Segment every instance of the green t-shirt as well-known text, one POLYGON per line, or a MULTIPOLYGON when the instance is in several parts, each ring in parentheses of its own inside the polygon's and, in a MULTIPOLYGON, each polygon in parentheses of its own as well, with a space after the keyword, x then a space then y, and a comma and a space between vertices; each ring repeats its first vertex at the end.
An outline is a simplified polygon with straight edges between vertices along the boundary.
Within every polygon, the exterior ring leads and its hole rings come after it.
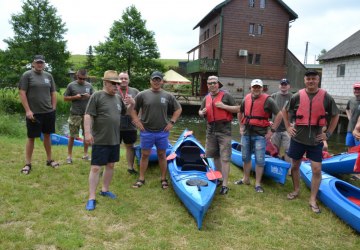
POLYGON ((347 104, 346 110, 350 110, 351 112, 351 118, 348 123, 347 131, 350 132, 352 132, 354 129, 357 122, 358 118, 360 115, 360 100, 357 100, 356 97, 354 97, 350 99, 347 104))
MULTIPOLYGON (((296 135, 292 139, 297 142, 307 145, 314 146, 319 144, 320 142, 316 140, 316 136, 322 132, 322 126, 317 126, 295 125, 296 135)), ((333 98, 327 93, 326 93, 324 97, 324 105, 326 114, 326 118, 328 122, 332 116, 339 114, 339 110, 333 98)), ((286 107, 286 109, 289 113, 289 116, 294 117, 299 106, 300 100, 300 96, 298 91, 297 93, 293 95, 289 103, 286 107)), ((316 93, 314 94, 308 94, 310 101, 314 97, 316 93)), ((296 120, 293 121, 296 122, 296 120)))
POLYGON ((94 138, 94 145, 115 145, 120 144, 120 120, 121 112, 126 109, 124 104, 119 95, 108 95, 105 91, 101 90, 96 92, 91 96, 86 109, 85 114, 92 116, 94 121, 92 127, 92 134, 94 138))
POLYGON ((141 120, 146 130, 154 132, 162 131, 167 125, 169 121, 167 115, 181 108, 181 106, 174 96, 165 90, 155 91, 149 89, 141 92, 135 97, 135 109, 137 113, 141 112, 141 120))
MULTIPOLYGON (((120 130, 123 131, 137 130, 135 126, 132 123, 132 121, 131 116, 125 114, 121 116, 121 121, 120 130)), ((122 93, 120 94, 123 99, 125 95, 127 95, 133 98, 135 98, 139 92, 136 88, 128 87, 127 93, 122 93)))
POLYGON ((51 93, 55 91, 56 89, 53 77, 50 73, 43 71, 40 73, 38 73, 33 70, 29 70, 24 73, 21 78, 19 84, 19 89, 24 90, 26 93, 27 98, 30 109, 34 114, 47 113, 53 111, 51 96, 51 93))
MULTIPOLYGON (((69 83, 64 93, 64 96, 75 96, 78 94, 83 94, 87 93, 91 95, 93 94, 93 89, 91 84, 87 82, 85 82, 81 84, 76 81, 72 81, 74 82, 69 83)), ((73 115, 84 115, 87 104, 89 100, 88 98, 82 97, 81 99, 77 100, 73 100, 71 103, 70 113, 73 115)))
MULTIPOLYGON (((271 96, 274 100, 280 110, 282 110, 287 104, 290 100, 292 96, 292 93, 283 94, 280 92, 276 92, 278 93, 273 93, 271 96)), ((286 131, 286 129, 283 119, 275 132, 282 132, 286 131)))

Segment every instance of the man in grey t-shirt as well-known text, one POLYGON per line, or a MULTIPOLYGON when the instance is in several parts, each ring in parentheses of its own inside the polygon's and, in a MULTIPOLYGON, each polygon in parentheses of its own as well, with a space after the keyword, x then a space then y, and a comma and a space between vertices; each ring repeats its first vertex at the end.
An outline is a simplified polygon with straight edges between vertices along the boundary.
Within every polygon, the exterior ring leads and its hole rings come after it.
MULTIPOLYGON (((84 135, 84 126, 83 128, 84 116, 85 110, 89 99, 93 91, 92 85, 88 82, 86 82, 87 76, 87 71, 84 69, 79 69, 76 74, 77 80, 74 81, 68 84, 64 94, 64 101, 71 101, 70 115, 68 119, 70 136, 69 137, 68 146, 68 150, 67 163, 70 164, 72 163, 72 151, 75 138, 79 136, 79 131, 81 127, 84 135)), ((84 155, 81 159, 88 160, 91 158, 88 155, 88 144, 84 143, 84 155)))
POLYGON ((35 138, 41 136, 42 132, 44 136, 44 146, 47 158, 46 165, 55 168, 60 165, 52 159, 51 142, 50 134, 55 132, 55 124, 56 116, 55 112, 56 108, 56 91, 54 79, 50 73, 44 71, 45 65, 45 59, 43 55, 36 55, 33 60, 31 70, 25 72, 22 76, 19 83, 19 96, 26 113, 27 138, 25 158, 25 166, 21 169, 21 173, 28 175, 30 172, 32 167, 31 163, 34 146, 35 138))

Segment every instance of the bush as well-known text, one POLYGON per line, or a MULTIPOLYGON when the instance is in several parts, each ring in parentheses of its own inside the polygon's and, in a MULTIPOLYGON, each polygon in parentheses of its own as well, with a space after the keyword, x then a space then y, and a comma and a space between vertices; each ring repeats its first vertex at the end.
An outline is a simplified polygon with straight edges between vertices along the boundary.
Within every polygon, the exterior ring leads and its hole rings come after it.
POLYGON ((24 112, 24 110, 21 103, 18 92, 18 89, 14 87, 6 87, 0 89, 0 111, 3 111, 4 113, 11 114, 19 113, 24 112))
POLYGON ((25 137, 26 135, 26 126, 24 125, 24 121, 21 121, 21 117, 14 115, 3 114, 1 111, 0 113, 1 118, 0 121, 0 135, 5 135, 11 137, 18 137, 16 138, 25 137))

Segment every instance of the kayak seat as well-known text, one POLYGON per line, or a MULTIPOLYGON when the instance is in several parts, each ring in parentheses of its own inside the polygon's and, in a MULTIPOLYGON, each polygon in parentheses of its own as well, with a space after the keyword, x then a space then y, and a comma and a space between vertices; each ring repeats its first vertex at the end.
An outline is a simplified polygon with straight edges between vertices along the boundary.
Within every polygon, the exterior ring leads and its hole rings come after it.
POLYGON ((184 164, 182 167, 182 171, 194 171, 192 170, 198 171, 207 172, 206 166, 205 165, 197 164, 184 164))
POLYGON ((189 164, 197 164, 204 165, 204 164, 200 155, 201 153, 200 148, 196 146, 183 146, 180 151, 180 161, 182 164, 180 165, 189 164))
POLYGON ((360 206, 360 199, 359 199, 355 197, 351 196, 346 198, 350 199, 349 200, 359 206, 360 206))

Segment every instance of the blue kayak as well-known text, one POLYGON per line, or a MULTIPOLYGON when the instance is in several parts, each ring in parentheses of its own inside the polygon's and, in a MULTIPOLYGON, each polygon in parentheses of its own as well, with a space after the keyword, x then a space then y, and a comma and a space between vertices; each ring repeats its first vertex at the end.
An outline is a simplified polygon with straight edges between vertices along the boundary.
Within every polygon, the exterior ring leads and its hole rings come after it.
MULTIPOLYGON (((283 184, 285 183, 289 168, 290 168, 291 164, 278 158, 267 155, 265 155, 265 162, 264 171, 263 175, 268 177, 279 183, 283 184)), ((242 158, 241 147, 240 143, 233 140, 232 141, 232 153, 231 160, 234 165, 238 167, 243 168, 243 163, 242 158)), ((254 153, 251 157, 252 167, 252 171, 255 171, 255 158, 254 153)))
MULTIPOLYGON (((54 145, 68 145, 69 137, 57 134, 52 134, 50 135, 51 139, 51 144, 54 145)), ((84 144, 82 140, 75 139, 73 145, 76 146, 84 146, 84 144)), ((41 133, 40 139, 43 141, 43 134, 41 133)))
MULTIPOLYGON (((151 152, 149 158, 149 163, 157 163, 158 161, 157 151, 156 146, 153 146, 151 150, 151 152)), ((139 165, 141 157, 141 149, 140 145, 136 145, 134 146, 135 156, 136 160, 138 165, 139 165)), ((166 156, 167 156, 171 153, 172 147, 172 146, 169 142, 168 147, 166 150, 166 156)))
MULTIPOLYGON (((318 197, 322 203, 330 209, 340 218, 358 232, 360 232, 360 188, 338 179, 326 173, 322 172, 322 179, 318 193, 318 197)), ((305 183, 307 187, 311 188, 311 181, 312 175, 311 166, 307 163, 303 162, 300 167, 300 172, 301 176, 305 183)))
POLYGON ((356 161, 358 154, 359 153, 343 153, 341 154, 335 155, 329 158, 325 159, 322 160, 322 171, 323 171, 329 174, 348 174, 355 173, 354 170, 354 165, 356 161))
POLYGON ((199 230, 202 228, 202 223, 205 215, 214 197, 217 183, 217 179, 210 181, 206 174, 211 172, 209 168, 215 171, 215 166, 213 160, 204 158, 209 167, 206 166, 200 156, 200 155, 205 153, 205 149, 195 137, 193 136, 191 131, 185 130, 181 135, 173 147, 172 152, 168 158, 168 167, 169 173, 174 190, 185 206, 195 219, 199 230), (176 158, 169 158, 172 156, 176 158))

